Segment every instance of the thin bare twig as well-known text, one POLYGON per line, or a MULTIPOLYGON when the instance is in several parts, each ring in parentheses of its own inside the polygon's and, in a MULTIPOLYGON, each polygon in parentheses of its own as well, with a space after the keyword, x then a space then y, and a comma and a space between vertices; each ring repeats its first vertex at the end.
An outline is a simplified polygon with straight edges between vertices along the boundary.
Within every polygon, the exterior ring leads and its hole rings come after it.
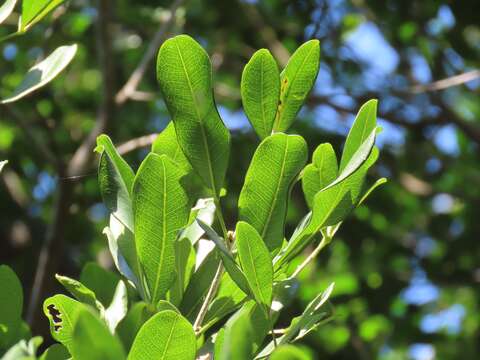
POLYGON ((480 77, 480 70, 474 70, 457 75, 443 79, 427 84, 422 84, 414 86, 410 88, 410 92, 416 94, 424 92, 433 91, 443 90, 452 87, 460 85, 474 80, 480 77))
POLYGON ((175 0, 170 8, 168 19, 161 26, 155 34, 138 66, 132 73, 130 77, 125 84, 120 90, 115 97, 115 101, 117 105, 123 104, 137 92, 136 90, 144 76, 147 69, 156 54, 168 31, 175 20, 177 9, 183 4, 185 0, 175 0))
POLYGON ((140 148, 146 147, 152 145, 156 138, 157 138, 158 134, 154 133, 154 134, 145 135, 137 138, 132 139, 118 146, 117 149, 120 155, 123 155, 130 152, 140 148))

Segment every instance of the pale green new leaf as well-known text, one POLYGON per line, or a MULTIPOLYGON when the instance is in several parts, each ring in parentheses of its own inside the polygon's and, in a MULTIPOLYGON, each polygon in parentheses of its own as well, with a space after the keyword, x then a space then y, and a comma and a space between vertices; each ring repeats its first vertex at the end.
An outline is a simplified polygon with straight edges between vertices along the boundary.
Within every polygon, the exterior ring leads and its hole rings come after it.
POLYGON ((55 51, 42 61, 31 68, 24 77, 21 82, 10 96, 2 100, 0 103, 4 104, 16 101, 31 93, 39 88, 44 86, 51 81, 64 70, 69 63, 73 60, 77 50, 77 45, 76 44, 69 46, 62 46, 56 49, 55 51))
POLYGON ((220 255, 225 268, 232 279, 245 294, 251 294, 251 289, 245 275, 236 263, 234 258, 229 249, 226 247, 224 239, 219 236, 211 227, 204 223, 200 220, 196 220, 205 232, 208 238, 214 242, 216 246, 220 251, 220 255))
POLYGON ((3 23, 4 20, 8 18, 11 13, 12 13, 17 1, 18 0, 6 0, 0 7, 0 24, 3 23))
POLYGON ((313 154, 312 161, 304 170, 302 178, 302 186, 306 201, 309 207, 312 208, 314 196, 321 190, 336 179, 338 172, 338 166, 335 152, 330 143, 324 143, 317 147, 313 154))
POLYGON ((275 121, 273 131, 278 132, 284 132, 289 129, 315 82, 319 70, 320 54, 320 45, 318 40, 310 40, 299 47, 290 58, 285 68, 281 74, 281 84, 280 101, 278 107, 275 121))
POLYGON ((120 321, 126 316, 128 309, 128 298, 127 289, 125 284, 123 280, 119 281, 114 294, 112 301, 104 313, 104 319, 111 333, 115 333, 115 330, 120 321))
POLYGON ((222 187, 229 159, 230 143, 230 136, 217 111, 213 96, 211 63, 205 50, 193 39, 186 35, 179 35, 164 42, 159 52, 157 62, 157 76, 162 94, 175 126, 178 143, 194 169, 202 179, 206 186, 218 195, 222 187))
POLYGON ((64 2, 64 0, 22 0, 22 12, 20 21, 19 26, 19 32, 23 32, 39 21, 43 18, 57 6, 64 2))
POLYGON ((360 147, 376 128, 376 119, 377 105, 378 101, 374 99, 375 100, 370 100, 363 104, 358 113, 351 128, 347 137, 343 151, 339 169, 342 172, 360 147))
POLYGON ((0 270, 0 348, 8 345, 10 341, 14 341, 13 336, 17 331, 21 324, 21 316, 23 305, 23 290, 20 281, 14 271, 6 265, 1 265, 0 270))
POLYGON ((102 304, 98 301, 94 292, 79 281, 68 277, 56 274, 55 277, 65 288, 69 292, 79 301, 95 308, 101 312, 103 312, 104 308, 102 304))
POLYGON ((112 335, 104 323, 92 313, 86 309, 82 309, 77 314, 77 316, 72 334, 72 355, 75 360, 121 360, 126 358, 125 352, 121 343, 117 336, 112 335))
POLYGON ((276 61, 267 49, 261 49, 255 53, 245 67, 242 74, 241 85, 241 95, 244 110, 249 120, 259 137, 263 139, 271 134, 279 101, 280 91, 280 83, 279 70, 276 61))
POLYGON ((196 353, 196 338, 191 324, 179 314, 170 310, 166 310, 158 313, 151 318, 142 326, 135 339, 128 357, 129 360, 147 359, 166 360, 194 360, 196 353))
POLYGON ((256 150, 246 175, 244 184, 239 197, 239 220, 247 222, 256 229, 270 251, 274 253, 280 249, 284 236, 284 226, 290 187, 305 164, 307 159, 307 146, 303 138, 297 135, 289 135, 278 133, 265 138, 256 150))
POLYGON ((97 146, 96 151, 101 154, 98 172, 98 176, 100 189, 105 205, 111 213, 114 216, 133 233, 134 227, 133 214, 131 196, 131 191, 135 175, 132 169, 122 157, 118 153, 110 138, 106 135, 100 135, 97 139, 97 146))
POLYGON ((273 288, 273 269, 270 254, 262 239, 256 230, 252 226, 245 222, 241 221, 237 223, 236 232, 236 243, 241 266, 246 277, 247 281, 256 301, 265 307, 265 311, 269 311, 272 300, 273 288))
POLYGON ((159 155, 150 153, 142 163, 136 175, 133 187, 133 205, 135 224, 135 239, 138 257, 142 266, 149 289, 152 303, 164 298, 175 278, 175 243, 179 231, 187 224, 190 210, 188 197, 180 182, 184 174, 166 155, 159 155))
POLYGON ((75 355, 72 346, 72 342, 73 330, 78 312, 85 308, 85 305, 64 295, 59 294, 46 299, 43 305, 43 310, 49 321, 51 334, 54 339, 66 346, 72 355, 75 355))

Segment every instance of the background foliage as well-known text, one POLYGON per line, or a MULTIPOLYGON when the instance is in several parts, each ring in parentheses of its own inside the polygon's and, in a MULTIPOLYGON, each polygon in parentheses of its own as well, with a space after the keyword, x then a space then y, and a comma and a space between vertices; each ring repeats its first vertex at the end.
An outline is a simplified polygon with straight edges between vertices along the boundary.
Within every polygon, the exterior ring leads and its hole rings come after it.
MULTIPOLYGON (((479 154, 480 134, 479 69, 480 35, 478 2, 406 1, 283 1, 187 0, 167 1, 73 0, 57 8, 47 20, 34 25, 28 33, 0 44, 0 98, 8 98, 28 68, 63 44, 78 43, 77 55, 68 68, 51 84, 18 103, 0 107, 0 159, 10 160, 1 175, 0 208, 0 262, 11 265, 23 280, 27 318, 38 334, 48 332, 48 325, 41 313, 41 300, 56 291, 53 274, 57 272, 77 278, 83 263, 93 260, 108 268, 113 265, 102 230, 108 219, 99 194, 93 150, 95 137, 101 132, 108 132, 116 144, 162 130, 170 119, 158 91, 154 62, 148 63, 136 91, 121 90, 146 53, 154 38, 158 44, 166 37, 184 32, 196 38, 207 50, 213 61, 216 97, 223 120, 233 132, 229 173, 242 175, 229 178, 229 193, 226 199, 227 222, 232 229, 237 197, 257 140, 240 108, 240 74, 255 49, 268 48, 283 66, 292 51, 311 37, 321 41, 321 66, 315 88, 294 127, 313 146, 325 141, 332 142, 337 152, 356 111, 367 98, 379 98, 380 125, 385 129, 378 139, 382 154, 371 176, 386 176, 391 180, 346 222, 331 245, 302 276, 298 309, 302 308, 333 280, 336 284, 332 299, 336 307, 336 319, 308 336, 303 344, 319 358, 411 358, 473 359, 479 351, 478 266, 480 225, 475 210, 479 205, 479 154), (35 278, 38 263, 43 264, 48 276, 35 278)), ((287 217, 288 229, 308 208, 299 190, 287 217)), ((0 27, 0 38, 17 29, 15 14, 0 27)), ((141 148, 127 153, 128 162, 137 166, 147 151, 141 148)))

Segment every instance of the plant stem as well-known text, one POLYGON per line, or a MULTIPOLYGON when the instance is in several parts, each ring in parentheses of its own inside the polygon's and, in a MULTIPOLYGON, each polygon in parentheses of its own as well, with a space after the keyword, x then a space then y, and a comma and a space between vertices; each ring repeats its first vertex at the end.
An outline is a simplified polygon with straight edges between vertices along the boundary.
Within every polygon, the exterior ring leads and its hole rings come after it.
POLYGON ((323 237, 319 244, 317 246, 308 256, 303 262, 299 265, 291 276, 291 278, 297 277, 302 270, 314 259, 328 242, 326 237, 323 237))
POLYGON ((196 333, 198 334, 201 328, 202 323, 205 317, 208 310, 208 306, 213 299, 219 287, 221 278, 224 271, 224 267, 221 261, 217 269, 211 285, 208 291, 204 301, 195 320, 193 327, 196 333))

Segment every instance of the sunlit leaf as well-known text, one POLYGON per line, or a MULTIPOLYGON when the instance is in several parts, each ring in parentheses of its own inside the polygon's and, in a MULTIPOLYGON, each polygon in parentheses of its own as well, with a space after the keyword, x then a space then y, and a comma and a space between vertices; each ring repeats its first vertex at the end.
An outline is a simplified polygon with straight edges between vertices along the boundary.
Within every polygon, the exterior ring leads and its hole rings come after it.
POLYGON ((56 7, 66 0, 22 0, 22 10, 21 17, 19 25, 19 32, 23 32, 39 21, 43 18, 56 7))
POLYGON ((0 24, 3 23, 4 20, 8 18, 11 13, 12 13, 17 1, 18 0, 6 0, 0 7, 0 24))
POLYGON ((55 51, 42 61, 31 68, 24 77, 21 82, 10 96, 2 100, 0 103, 4 104, 16 101, 31 93, 41 87, 46 85, 62 72, 73 59, 77 50, 77 44, 69 46, 62 46, 56 49, 55 51))

